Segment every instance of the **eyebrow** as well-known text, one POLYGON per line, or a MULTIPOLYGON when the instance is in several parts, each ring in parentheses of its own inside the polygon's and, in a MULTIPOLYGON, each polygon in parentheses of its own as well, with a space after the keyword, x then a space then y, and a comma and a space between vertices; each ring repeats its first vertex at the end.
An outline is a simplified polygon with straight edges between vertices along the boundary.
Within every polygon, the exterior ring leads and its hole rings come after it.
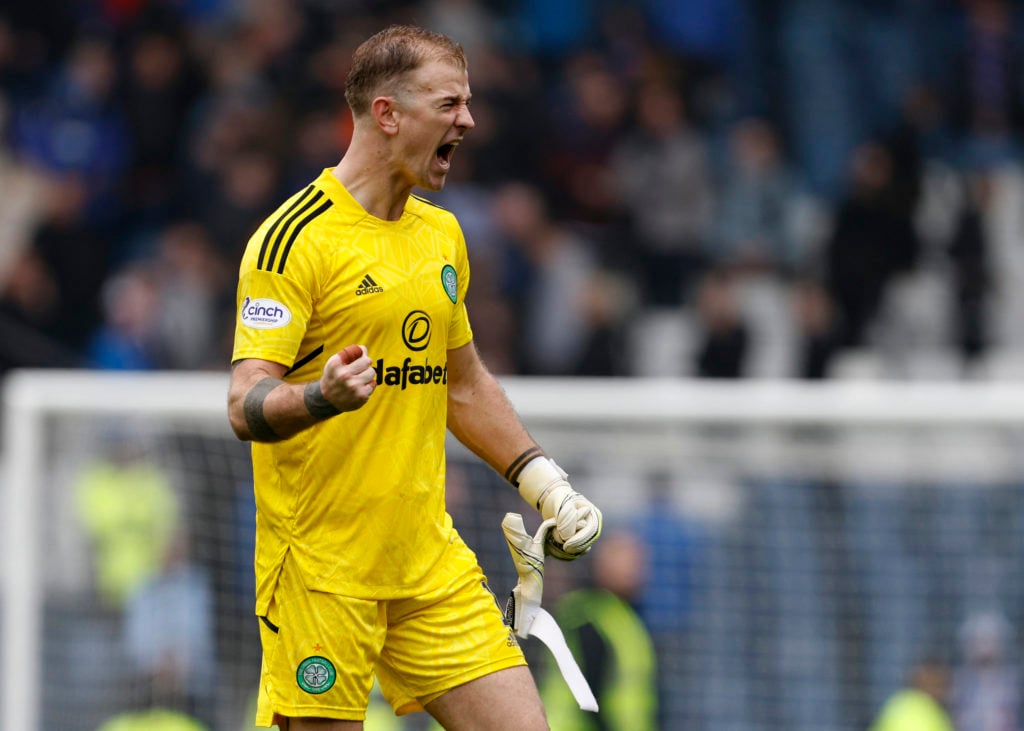
POLYGON ((454 94, 450 94, 445 96, 441 97, 440 101, 445 102, 460 102, 464 101, 468 104, 472 98, 472 93, 464 97, 460 95, 454 94))

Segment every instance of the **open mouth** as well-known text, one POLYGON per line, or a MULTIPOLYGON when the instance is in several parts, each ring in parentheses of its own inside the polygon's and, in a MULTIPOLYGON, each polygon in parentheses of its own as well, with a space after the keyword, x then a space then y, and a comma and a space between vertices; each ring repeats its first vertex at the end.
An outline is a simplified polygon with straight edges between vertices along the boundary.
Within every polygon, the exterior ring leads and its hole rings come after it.
POLYGON ((449 167, 456 148, 458 146, 458 142, 452 142, 440 146, 437 150, 436 156, 441 165, 446 168, 449 167))

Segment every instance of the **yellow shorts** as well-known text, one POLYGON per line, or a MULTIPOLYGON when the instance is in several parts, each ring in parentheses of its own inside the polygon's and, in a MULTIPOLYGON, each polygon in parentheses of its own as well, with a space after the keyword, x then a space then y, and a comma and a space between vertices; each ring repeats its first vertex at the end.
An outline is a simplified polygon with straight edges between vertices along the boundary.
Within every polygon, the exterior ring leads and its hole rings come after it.
POLYGON ((366 600, 307 590, 293 561, 286 559, 266 617, 260 618, 263 661, 255 725, 270 726, 283 717, 317 717, 363 721, 375 673, 384 697, 399 715, 423 710, 423 706, 455 687, 498 670, 527 664, 472 552, 458 538, 450 549, 438 588, 411 599, 366 600))

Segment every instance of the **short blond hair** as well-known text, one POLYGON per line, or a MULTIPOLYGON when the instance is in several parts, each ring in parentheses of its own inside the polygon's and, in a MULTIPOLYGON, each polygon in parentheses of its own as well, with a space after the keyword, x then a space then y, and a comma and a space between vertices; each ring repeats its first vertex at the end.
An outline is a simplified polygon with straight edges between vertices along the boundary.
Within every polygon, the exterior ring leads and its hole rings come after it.
POLYGON ((451 63, 462 70, 467 68, 466 56, 461 45, 445 35, 416 26, 404 25, 393 25, 375 34, 361 44, 354 53, 351 67, 346 80, 345 98, 354 116, 361 116, 367 113, 373 99, 383 87, 419 68, 430 60, 440 60, 451 63))

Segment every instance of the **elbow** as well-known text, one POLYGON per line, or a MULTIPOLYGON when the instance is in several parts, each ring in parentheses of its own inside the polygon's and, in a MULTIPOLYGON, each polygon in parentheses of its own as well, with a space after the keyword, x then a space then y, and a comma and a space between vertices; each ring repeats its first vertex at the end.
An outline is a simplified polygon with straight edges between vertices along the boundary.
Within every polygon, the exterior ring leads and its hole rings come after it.
POLYGON ((234 413, 229 413, 229 421, 232 431, 238 440, 243 441, 251 441, 251 436, 249 432, 248 427, 244 420, 239 418, 234 413))
POLYGON ((244 442, 252 441, 252 438, 247 426, 243 423, 234 418, 229 418, 230 425, 233 432, 237 439, 244 442))
POLYGON ((238 440, 243 441, 251 441, 252 437, 244 412, 240 399, 230 398, 228 406, 228 420, 232 431, 238 440))

